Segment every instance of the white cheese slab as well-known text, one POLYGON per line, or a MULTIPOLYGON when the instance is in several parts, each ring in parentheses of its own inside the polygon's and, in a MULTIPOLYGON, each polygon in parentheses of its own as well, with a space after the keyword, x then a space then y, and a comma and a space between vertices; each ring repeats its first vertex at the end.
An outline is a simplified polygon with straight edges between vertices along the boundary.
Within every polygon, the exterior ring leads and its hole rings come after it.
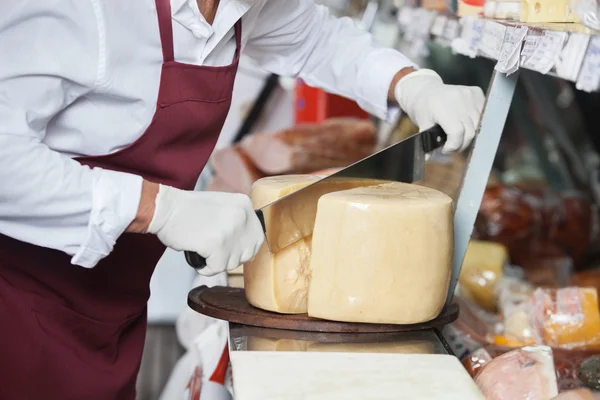
POLYGON ((233 351, 231 355, 235 400, 244 400, 389 400, 407 399, 414 400, 485 400, 483 395, 457 358, 447 355, 415 354, 316 353, 294 352, 267 352, 233 351))

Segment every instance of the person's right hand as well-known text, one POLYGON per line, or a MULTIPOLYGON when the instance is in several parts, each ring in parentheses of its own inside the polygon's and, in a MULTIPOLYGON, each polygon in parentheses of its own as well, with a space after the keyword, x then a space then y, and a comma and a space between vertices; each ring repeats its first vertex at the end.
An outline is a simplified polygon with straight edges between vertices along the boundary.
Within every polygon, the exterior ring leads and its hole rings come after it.
POLYGON ((242 194, 211 192, 184 191, 160 184, 155 206, 154 216, 148 228, 148 233, 156 234, 163 244, 175 250, 196 252, 206 259, 207 266, 199 272, 208 276, 236 268, 240 265, 251 260, 257 253, 264 241, 264 234, 260 223, 252 207, 249 197, 242 194))

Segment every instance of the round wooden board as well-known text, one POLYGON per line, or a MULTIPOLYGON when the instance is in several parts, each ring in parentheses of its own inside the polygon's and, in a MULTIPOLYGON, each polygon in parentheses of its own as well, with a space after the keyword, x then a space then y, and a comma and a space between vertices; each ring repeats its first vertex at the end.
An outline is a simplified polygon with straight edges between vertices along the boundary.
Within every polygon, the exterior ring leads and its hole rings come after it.
POLYGON ((203 286, 191 290, 188 296, 188 305, 197 312, 214 318, 240 324, 259 327, 299 331, 335 333, 382 333, 418 331, 442 326, 455 321, 458 317, 459 309, 458 305, 453 303, 434 320, 420 324, 406 325, 383 324, 352 323, 323 320, 309 317, 305 314, 279 314, 258 309, 250 305, 246 299, 244 289, 218 286, 210 288, 203 286))

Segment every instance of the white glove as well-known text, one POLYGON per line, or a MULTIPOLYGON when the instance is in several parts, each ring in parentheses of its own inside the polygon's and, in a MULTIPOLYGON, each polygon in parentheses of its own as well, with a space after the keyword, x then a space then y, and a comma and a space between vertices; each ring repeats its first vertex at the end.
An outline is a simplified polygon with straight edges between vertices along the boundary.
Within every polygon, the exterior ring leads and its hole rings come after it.
POLYGON ((440 76, 435 71, 425 69, 410 73, 402 78, 395 87, 395 96, 400 106, 421 131, 425 130, 439 124, 446 133, 448 137, 442 151, 448 153, 455 151, 462 151, 467 148, 474 137, 485 100, 484 92, 478 87, 448 85, 444 84, 440 76))
POLYGON ((246 195, 229 193, 184 191, 161 184, 156 200, 155 213, 147 232, 155 234, 163 244, 177 251, 193 251, 206 258, 207 266, 199 271, 203 275, 210 276, 227 270, 231 270, 252 259, 260 248, 264 240, 264 236, 261 225, 252 207, 250 200, 246 195))

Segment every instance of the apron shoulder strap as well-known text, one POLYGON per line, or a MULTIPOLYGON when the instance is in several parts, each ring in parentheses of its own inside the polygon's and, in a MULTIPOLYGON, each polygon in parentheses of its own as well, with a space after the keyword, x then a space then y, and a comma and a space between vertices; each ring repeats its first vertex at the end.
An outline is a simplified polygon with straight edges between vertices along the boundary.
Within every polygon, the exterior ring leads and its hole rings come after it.
POLYGON ((162 48, 163 56, 163 61, 165 63, 174 61, 174 50, 172 26, 172 21, 170 0, 155 0, 157 11, 159 28, 162 48))

